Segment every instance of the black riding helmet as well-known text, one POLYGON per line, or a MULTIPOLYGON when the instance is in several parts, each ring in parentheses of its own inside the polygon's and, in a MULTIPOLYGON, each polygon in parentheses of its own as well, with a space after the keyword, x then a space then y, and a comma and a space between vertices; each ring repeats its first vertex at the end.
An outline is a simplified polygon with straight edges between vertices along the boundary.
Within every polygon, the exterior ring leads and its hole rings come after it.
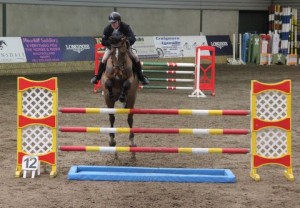
POLYGON ((122 21, 121 20, 121 15, 117 12, 113 12, 109 15, 108 20, 110 22, 122 21))

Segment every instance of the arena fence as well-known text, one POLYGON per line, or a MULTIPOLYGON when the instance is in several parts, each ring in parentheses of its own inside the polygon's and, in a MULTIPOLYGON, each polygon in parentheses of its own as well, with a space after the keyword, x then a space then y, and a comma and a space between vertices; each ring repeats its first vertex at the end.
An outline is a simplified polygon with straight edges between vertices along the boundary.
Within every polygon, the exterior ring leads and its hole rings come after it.
MULTIPOLYGON (((263 166, 271 164, 276 164, 285 167, 285 176, 292 181, 294 180, 291 157, 292 150, 291 137, 291 80, 285 80, 279 83, 267 84, 256 81, 252 81, 251 86, 251 129, 238 130, 208 129, 176 129, 126 128, 98 128, 82 127, 84 128, 69 127, 64 130, 74 130, 78 132, 86 132, 107 133, 127 133, 131 132, 140 133, 157 133, 162 130, 162 133, 173 134, 191 134, 195 133, 216 134, 232 133, 235 134, 246 134, 251 133, 251 168, 250 175, 254 180, 259 181, 260 179, 257 169, 263 166)), ((37 81, 29 80, 23 77, 18 77, 17 146, 17 156, 16 177, 22 176, 22 158, 26 155, 33 156, 37 156, 41 162, 51 165, 51 171, 50 176, 53 177, 57 174, 57 139, 57 113, 58 109, 57 88, 57 77, 42 81, 37 81)), ((146 152, 185 153, 216 153, 245 154, 249 150, 245 148, 194 148, 140 147, 136 148, 130 147, 117 147, 61 146, 61 150, 81 151, 114 152, 146 152)), ((129 109, 122 111, 117 109, 95 110, 95 108, 62 108, 61 112, 68 113, 98 113, 102 112, 111 113, 119 113, 189 115, 246 115, 250 112, 246 110, 234 111, 236 110, 211 110, 161 109, 145 109, 141 110, 129 109)))

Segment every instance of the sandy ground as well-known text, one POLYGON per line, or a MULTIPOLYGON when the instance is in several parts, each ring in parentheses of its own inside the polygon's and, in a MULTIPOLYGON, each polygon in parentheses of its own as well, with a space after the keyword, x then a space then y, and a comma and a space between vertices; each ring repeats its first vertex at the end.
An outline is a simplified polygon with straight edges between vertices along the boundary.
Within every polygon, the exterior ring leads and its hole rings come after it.
MULTIPOLYGON (((109 154, 78 152, 58 152, 58 176, 52 180, 46 172, 34 179, 14 178, 16 159, 16 100, 17 76, 0 76, 1 102, 0 126, 1 130, 0 175, 0 208, 15 207, 152 207, 214 207, 247 208, 252 207, 275 208, 287 207, 300 208, 300 133, 299 129, 300 119, 300 67, 272 66, 237 66, 217 65, 216 96, 198 99, 186 97, 190 92, 185 91, 143 90, 139 91, 135 108, 176 108, 199 109, 250 109, 250 81, 254 79, 264 82, 277 82, 287 78, 292 80, 293 97, 292 101, 293 123, 293 158, 293 171, 295 178, 295 182, 289 182, 283 175, 283 167, 272 165, 258 169, 262 179, 259 183, 254 181, 249 177, 250 169, 250 155, 233 155, 209 154, 203 155, 181 154, 137 154, 137 162, 132 162, 128 153, 119 153, 119 160, 114 160, 114 156, 109 154), (201 168, 224 168, 229 169, 235 174, 237 182, 229 184, 195 183, 117 182, 67 181, 67 175, 69 170, 72 165, 103 165, 157 167, 201 168)), ((26 78, 41 80, 57 75, 59 82, 59 106, 78 107, 105 107, 104 101, 100 94, 94 94, 90 83, 91 73, 86 72, 78 73, 68 74, 31 75, 26 78)), ((170 135, 136 134, 137 146, 177 147, 237 147, 250 148, 250 135, 230 136, 203 135, 199 136, 187 135, 170 135)), ((213 128, 250 128, 250 117, 212 117, 178 116, 134 115, 134 127, 213 128)), ((87 145, 108 146, 108 135, 66 133, 59 133, 58 145, 87 145)), ((59 114, 59 125, 80 126, 109 126, 107 115, 65 115, 59 114)), ((115 127, 127 127, 126 115, 117 115, 115 127)), ((120 134, 117 138, 118 146, 125 146, 129 144, 128 135, 120 134)), ((118 103, 116 107, 122 107, 118 103)))

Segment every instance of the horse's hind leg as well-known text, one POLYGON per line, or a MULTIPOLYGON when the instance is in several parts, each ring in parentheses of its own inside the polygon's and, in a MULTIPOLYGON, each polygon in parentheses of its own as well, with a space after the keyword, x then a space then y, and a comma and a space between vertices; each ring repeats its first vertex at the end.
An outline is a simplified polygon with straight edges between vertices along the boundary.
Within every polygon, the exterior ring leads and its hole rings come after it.
MULTIPOLYGON (((110 139, 109 146, 113 147, 116 146, 115 133, 109 133, 110 139)), ((109 114, 109 118, 111 126, 112 129, 114 126, 115 119, 115 115, 113 114, 109 114)), ((115 153, 115 157, 117 160, 118 156, 117 153, 115 153)))
MULTIPOLYGON (((130 146, 132 147, 136 147, 136 145, 134 139, 134 133, 130 133, 129 137, 129 141, 131 142, 130 146)), ((133 126, 133 114, 128 114, 128 116, 127 121, 130 128, 134 127, 133 126)), ((132 154, 132 159, 135 160, 136 158, 134 151, 132 154)))

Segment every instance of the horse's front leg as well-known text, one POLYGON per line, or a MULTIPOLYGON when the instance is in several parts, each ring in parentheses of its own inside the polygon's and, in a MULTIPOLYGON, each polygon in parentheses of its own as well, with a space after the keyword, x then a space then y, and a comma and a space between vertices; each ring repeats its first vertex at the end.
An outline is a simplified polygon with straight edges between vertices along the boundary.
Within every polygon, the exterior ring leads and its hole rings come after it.
POLYGON ((108 78, 105 82, 105 87, 108 91, 109 98, 112 99, 113 97, 113 89, 112 91, 113 87, 113 81, 109 79, 108 78))
MULTIPOLYGON (((128 116, 127 121, 130 128, 134 127, 133 126, 133 114, 128 114, 128 116)), ((131 144, 130 146, 132 147, 136 147, 136 145, 134 139, 134 133, 130 133, 129 138, 129 142, 130 140, 131 144)), ((136 158, 136 156, 134 152, 132 154, 132 159, 135 160, 136 158)))
POLYGON ((121 103, 125 103, 126 101, 126 95, 131 85, 131 82, 128 80, 126 80, 123 84, 119 99, 119 100, 121 103))
MULTIPOLYGON (((113 147, 116 146, 115 133, 109 133, 110 139, 109 146, 113 147)), ((115 115, 113 114, 109 114, 109 118, 111 126, 112 129, 114 126, 115 119, 115 115)), ((118 157, 117 151, 115 154, 115 159, 119 158, 118 157)))

